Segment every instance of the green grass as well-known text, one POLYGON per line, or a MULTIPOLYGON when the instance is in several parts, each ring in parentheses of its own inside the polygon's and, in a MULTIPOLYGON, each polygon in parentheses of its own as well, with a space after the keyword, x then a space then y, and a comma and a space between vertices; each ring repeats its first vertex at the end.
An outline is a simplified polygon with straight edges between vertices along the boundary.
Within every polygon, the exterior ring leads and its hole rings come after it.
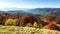
POLYGON ((0 26, 0 34, 60 34, 60 31, 50 30, 46 29, 42 29, 29 27, 23 27, 11 26, 0 26))

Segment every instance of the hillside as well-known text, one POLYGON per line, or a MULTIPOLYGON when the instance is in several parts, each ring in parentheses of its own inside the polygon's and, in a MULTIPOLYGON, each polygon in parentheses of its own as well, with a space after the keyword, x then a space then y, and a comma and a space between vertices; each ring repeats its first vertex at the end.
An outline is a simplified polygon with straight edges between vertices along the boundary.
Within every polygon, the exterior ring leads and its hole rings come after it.
MULTIPOLYGON (((41 8, 29 9, 24 9, 24 10, 20 8, 11 9, 7 8, 10 10, 6 11, 1 10, 0 13, 6 14, 4 13, 11 14, 18 14, 16 13, 23 14, 32 14, 39 15, 39 17, 42 16, 43 17, 50 14, 59 15, 60 15, 60 8, 41 8)), ((5 10, 6 10, 6 9, 5 8, 5 10)))
POLYGON ((44 17, 45 16, 50 14, 59 15, 60 15, 60 8, 35 8, 37 9, 33 9, 29 10, 30 13, 40 15, 44 17))
POLYGON ((41 29, 28 27, 23 27, 11 26, 0 26, 0 34, 60 34, 60 31, 57 31, 45 29, 41 29))

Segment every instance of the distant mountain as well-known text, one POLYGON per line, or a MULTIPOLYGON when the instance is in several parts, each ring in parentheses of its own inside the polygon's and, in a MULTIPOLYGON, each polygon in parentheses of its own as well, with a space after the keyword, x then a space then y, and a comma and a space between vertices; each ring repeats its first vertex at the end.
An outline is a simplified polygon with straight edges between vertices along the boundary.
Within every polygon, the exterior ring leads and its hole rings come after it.
POLYGON ((40 15, 45 16, 51 14, 60 15, 60 8, 35 8, 37 9, 33 9, 29 10, 30 13, 40 15))
POLYGON ((50 14, 59 15, 60 15, 60 8, 40 8, 30 9, 18 8, 10 8, 8 9, 7 7, 7 11, 5 10, 6 11, 2 10, 4 11, 0 11, 0 14, 2 12, 10 14, 18 14, 16 13, 23 14, 33 14, 44 17, 45 16, 50 14))

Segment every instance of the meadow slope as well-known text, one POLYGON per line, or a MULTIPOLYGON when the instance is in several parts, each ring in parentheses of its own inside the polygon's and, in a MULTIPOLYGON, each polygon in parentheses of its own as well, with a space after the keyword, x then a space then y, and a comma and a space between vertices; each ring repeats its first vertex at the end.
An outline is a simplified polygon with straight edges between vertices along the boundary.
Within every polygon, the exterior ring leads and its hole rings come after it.
POLYGON ((0 24, 0 34, 60 34, 60 31, 50 30, 46 29, 42 29, 29 27, 23 27, 11 26, 1 26, 0 24))

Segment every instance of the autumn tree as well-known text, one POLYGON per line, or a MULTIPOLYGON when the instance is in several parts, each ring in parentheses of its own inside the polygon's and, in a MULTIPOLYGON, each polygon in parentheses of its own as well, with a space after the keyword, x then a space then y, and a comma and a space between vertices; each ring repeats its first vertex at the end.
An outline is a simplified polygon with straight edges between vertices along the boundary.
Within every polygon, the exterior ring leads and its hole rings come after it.
POLYGON ((5 15, 4 14, 0 14, 0 24, 3 24, 3 19, 4 21, 5 15))
POLYGON ((29 15, 24 15, 26 16, 22 16, 20 20, 20 26, 24 26, 28 23, 31 23, 31 19, 29 15))
POLYGON ((33 26, 33 24, 36 20, 36 16, 34 15, 25 15, 21 17, 20 21, 20 25, 24 26, 29 23, 31 23, 33 26))
POLYGON ((5 25, 15 25, 16 27, 17 21, 16 19, 12 19, 10 18, 5 21, 5 25))
POLYGON ((44 17, 44 22, 48 22, 48 23, 53 21, 57 18, 56 17, 55 15, 48 15, 44 17))
POLYGON ((31 19, 31 23, 33 24, 36 20, 37 16, 35 15, 30 15, 31 19))
POLYGON ((44 21, 45 22, 46 22, 49 24, 47 25, 46 26, 47 29, 51 29, 55 26, 54 25, 52 22, 56 20, 56 16, 54 15, 47 15, 49 16, 45 16, 44 21))

